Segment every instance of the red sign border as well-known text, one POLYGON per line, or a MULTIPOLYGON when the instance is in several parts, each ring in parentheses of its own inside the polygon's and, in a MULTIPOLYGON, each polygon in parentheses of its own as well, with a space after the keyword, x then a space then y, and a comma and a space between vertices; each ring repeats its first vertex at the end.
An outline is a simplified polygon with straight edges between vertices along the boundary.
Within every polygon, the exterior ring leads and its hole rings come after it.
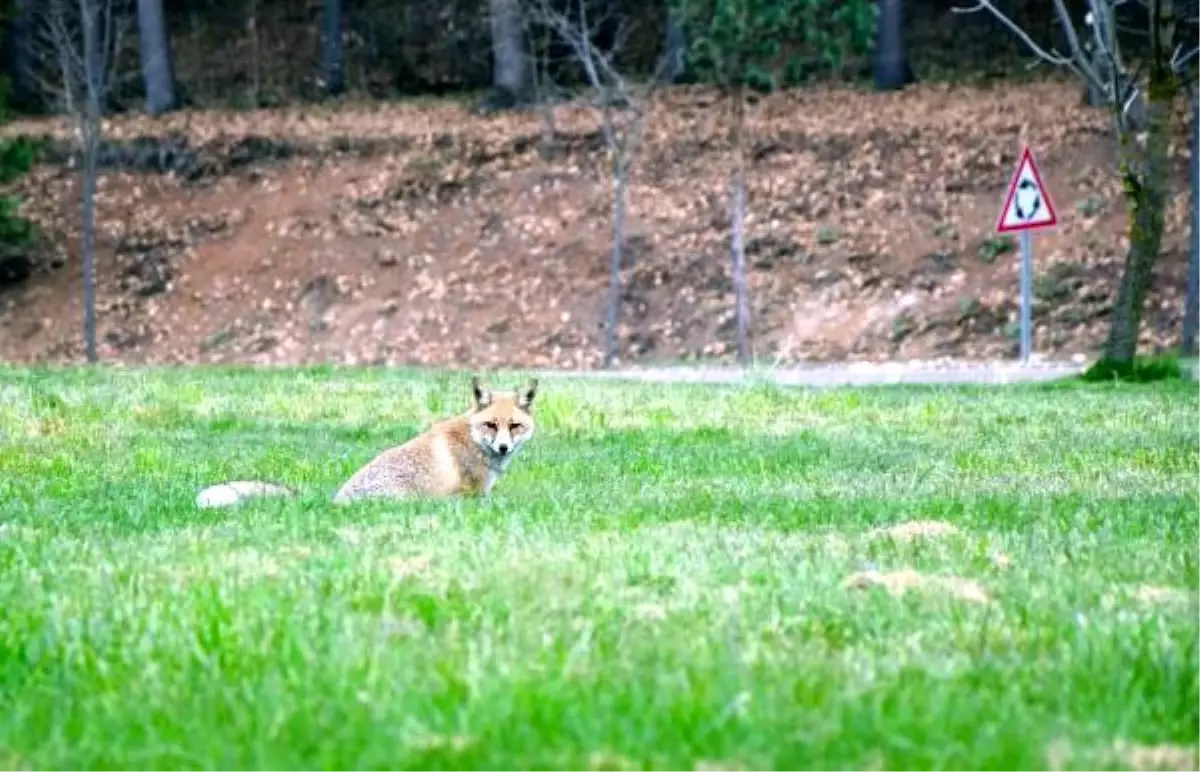
POLYGON ((1057 213, 1030 148, 1025 146, 1022 153, 1021 158, 1012 176, 1006 197, 995 227, 997 233, 1009 233, 1053 227, 1058 224, 1057 213), (1015 194, 1020 178, 1022 168, 1028 163, 1036 184, 1050 214, 1050 221, 1031 224, 1020 224, 1012 226, 1005 226, 1004 221, 1015 194))

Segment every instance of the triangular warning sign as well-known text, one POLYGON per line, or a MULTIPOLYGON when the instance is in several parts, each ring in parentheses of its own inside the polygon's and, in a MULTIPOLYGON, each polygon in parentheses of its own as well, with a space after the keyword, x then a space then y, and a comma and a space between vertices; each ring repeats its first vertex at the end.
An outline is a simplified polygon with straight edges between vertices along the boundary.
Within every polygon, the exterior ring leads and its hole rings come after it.
POLYGON ((1001 233, 1022 231, 1050 227, 1058 224, 1057 215, 1047 188, 1043 182, 1030 149, 1025 147, 1015 173, 1010 183, 1003 208, 995 229, 1001 233))

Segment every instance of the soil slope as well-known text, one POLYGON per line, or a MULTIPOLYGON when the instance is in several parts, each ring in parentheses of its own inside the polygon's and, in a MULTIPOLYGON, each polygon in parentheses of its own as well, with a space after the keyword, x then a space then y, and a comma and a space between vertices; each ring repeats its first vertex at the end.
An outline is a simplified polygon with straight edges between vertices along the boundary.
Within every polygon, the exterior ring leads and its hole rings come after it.
MULTIPOLYGON (((438 102, 119 118, 105 125, 113 144, 100 182, 98 262, 102 358, 128 362, 365 363, 592 368, 599 363, 609 247, 611 181, 597 114, 583 103, 557 107, 551 144, 537 113, 476 117, 463 104, 438 102)), ((777 94, 751 106, 748 245, 755 356, 773 362, 949 356, 972 358, 1012 356, 1016 345, 1016 251, 992 233, 1005 188, 1024 141, 1033 148, 1058 209, 1060 228, 1036 234, 1036 348, 1048 357, 1093 353, 1101 343, 1127 244, 1107 116, 1081 106, 1075 83, 1045 82, 988 89, 919 86, 891 96, 844 89, 815 89, 777 94)), ((727 216, 728 112, 715 94, 700 88, 666 92, 655 104, 633 179, 621 327, 623 362, 730 358, 733 340, 727 216)), ((51 155, 15 189, 42 230, 42 270, 22 284, 0 290, 0 359, 17 362, 79 361, 81 317, 76 173, 51 155)), ((1187 254, 1186 197, 1181 191, 1169 212, 1165 249, 1143 329, 1147 349, 1171 347, 1178 339, 1187 254)), ((1177 190, 1186 191, 1186 136, 1181 123, 1175 151, 1177 190)), ((4 131, 64 137, 56 123, 19 122, 4 131)))

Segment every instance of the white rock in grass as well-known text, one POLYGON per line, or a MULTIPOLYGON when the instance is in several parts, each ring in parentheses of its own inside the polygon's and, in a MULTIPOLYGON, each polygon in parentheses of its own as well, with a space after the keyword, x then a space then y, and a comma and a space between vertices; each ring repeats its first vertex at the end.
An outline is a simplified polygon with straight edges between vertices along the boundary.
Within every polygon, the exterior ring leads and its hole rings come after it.
POLYGON ((283 486, 257 481, 235 481, 208 487, 198 494, 196 501, 197 506, 201 508, 217 508, 230 506, 250 498, 269 496, 293 496, 292 491, 283 486))

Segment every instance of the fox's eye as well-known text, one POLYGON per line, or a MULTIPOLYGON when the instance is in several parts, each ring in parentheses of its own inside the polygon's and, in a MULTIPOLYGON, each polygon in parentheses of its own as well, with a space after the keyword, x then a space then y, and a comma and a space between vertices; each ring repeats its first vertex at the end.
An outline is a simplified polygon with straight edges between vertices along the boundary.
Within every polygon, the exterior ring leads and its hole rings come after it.
POLYGON ((511 433, 518 433, 524 429, 523 425, 519 423, 511 423, 509 428, 511 433))
POLYGON ((498 426, 496 422, 492 421, 487 421, 484 425, 487 429, 494 432, 498 430, 498 426))

